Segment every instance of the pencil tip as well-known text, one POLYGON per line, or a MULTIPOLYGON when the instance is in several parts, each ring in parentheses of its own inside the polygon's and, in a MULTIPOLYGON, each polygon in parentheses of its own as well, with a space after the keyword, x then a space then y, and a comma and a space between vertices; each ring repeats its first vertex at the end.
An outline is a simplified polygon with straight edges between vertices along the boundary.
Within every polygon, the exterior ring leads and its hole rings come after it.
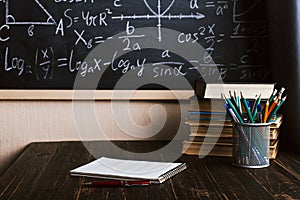
POLYGON ((285 101, 287 97, 287 95, 281 99, 283 100, 284 101, 285 101))

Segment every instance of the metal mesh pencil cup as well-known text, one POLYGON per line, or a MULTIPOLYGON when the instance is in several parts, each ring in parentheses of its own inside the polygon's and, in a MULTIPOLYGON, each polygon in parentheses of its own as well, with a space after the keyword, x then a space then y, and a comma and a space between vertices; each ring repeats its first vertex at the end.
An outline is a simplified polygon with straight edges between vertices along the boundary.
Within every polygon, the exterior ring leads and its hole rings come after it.
POLYGON ((268 167, 269 165, 270 138, 270 123, 233 123, 233 138, 232 142, 233 146, 232 150, 233 160, 232 164, 239 167, 252 168, 259 168, 268 167))

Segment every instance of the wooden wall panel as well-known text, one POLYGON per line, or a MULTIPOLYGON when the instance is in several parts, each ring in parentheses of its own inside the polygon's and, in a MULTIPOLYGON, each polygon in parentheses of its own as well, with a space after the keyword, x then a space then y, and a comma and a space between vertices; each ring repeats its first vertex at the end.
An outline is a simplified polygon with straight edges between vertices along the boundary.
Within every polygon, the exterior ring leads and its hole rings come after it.
MULTIPOLYGON (((147 139, 154 140, 168 139, 173 137, 177 133, 180 122, 184 122, 185 112, 181 115, 181 111, 179 105, 176 101, 130 101, 129 107, 125 101, 113 101, 114 109, 112 109, 112 101, 101 101, 91 102, 95 112, 95 116, 89 116, 89 114, 84 112, 78 114, 74 113, 73 105, 88 109, 90 105, 87 101, 78 101, 76 105, 71 101, 45 101, 32 100, 28 101, 12 100, 0 101, 0 108, 1 112, 0 119, 0 175, 7 167, 24 148, 28 143, 39 141, 57 141, 92 140, 143 140, 147 139), (103 131, 102 135, 98 132, 92 129, 88 122, 94 118, 103 131), (121 126, 114 120, 113 114, 116 109, 117 121, 122 121, 121 126), (165 121, 164 115, 167 115, 164 125, 161 130, 160 123, 165 121), (82 116, 76 121, 74 116, 82 116), (153 135, 157 128, 159 130, 157 134, 153 135), (128 106, 130 115, 127 114, 127 108, 128 106), (149 112, 152 117, 152 122, 150 119, 149 112), (135 122, 138 126, 134 125, 135 122)), ((184 101, 183 105, 184 109, 188 109, 188 101, 184 101)), ((188 129, 179 134, 188 135, 188 129)))

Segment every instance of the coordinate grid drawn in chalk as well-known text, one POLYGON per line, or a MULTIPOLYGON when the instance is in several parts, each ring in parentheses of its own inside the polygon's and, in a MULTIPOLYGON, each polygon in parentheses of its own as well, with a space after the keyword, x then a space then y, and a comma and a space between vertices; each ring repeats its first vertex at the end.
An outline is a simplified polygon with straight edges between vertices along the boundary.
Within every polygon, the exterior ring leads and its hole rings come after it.
POLYGON ((195 19, 199 20, 200 19, 205 18, 205 15, 201 13, 197 12, 196 13, 195 15, 194 13, 188 14, 181 14, 183 13, 177 14, 170 14, 172 13, 166 14, 171 8, 175 2, 175 0, 173 0, 165 10, 161 10, 161 0, 158 0, 157 3, 157 9, 156 11, 153 9, 152 8, 147 1, 148 0, 144 0, 144 3, 149 10, 152 14, 138 15, 132 14, 134 15, 127 15, 125 17, 122 13, 120 16, 113 16, 112 19, 115 20, 134 19, 132 20, 141 19, 157 19, 158 21, 157 25, 158 31, 158 39, 160 42, 162 38, 161 31, 162 23, 162 19, 169 19, 167 20, 176 19, 195 19))

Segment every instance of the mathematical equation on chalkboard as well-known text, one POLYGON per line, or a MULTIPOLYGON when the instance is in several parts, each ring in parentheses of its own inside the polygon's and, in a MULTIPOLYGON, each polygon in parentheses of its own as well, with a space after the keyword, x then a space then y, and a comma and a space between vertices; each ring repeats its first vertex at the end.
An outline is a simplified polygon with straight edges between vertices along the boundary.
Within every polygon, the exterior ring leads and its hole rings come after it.
POLYGON ((112 76, 122 76, 130 71, 134 71, 136 78, 146 78, 156 79, 184 77, 192 83, 197 79, 232 81, 264 81, 269 79, 270 70, 266 6, 264 1, 251 0, 247 1, 227 0, 103 0, 29 0, 21 4, 15 0, 0 0, 1 19, 0 24, 0 75, 1 79, 0 83, 2 88, 18 87, 39 88, 66 88, 71 89, 76 75, 87 80, 91 76, 108 69, 105 88, 114 88, 109 82, 112 76), (164 43, 167 37, 169 42, 187 49, 186 45, 200 45, 205 50, 194 58, 186 58, 181 55, 174 55, 171 49, 148 49, 145 43, 150 37, 154 44, 164 43), (113 45, 109 47, 111 54, 107 56, 102 56, 101 51, 92 57, 90 63, 84 60, 94 48, 113 41, 118 41, 118 49, 113 45), (165 30, 174 30, 176 34, 169 34, 165 30), (143 27, 147 28, 143 33, 143 27))

